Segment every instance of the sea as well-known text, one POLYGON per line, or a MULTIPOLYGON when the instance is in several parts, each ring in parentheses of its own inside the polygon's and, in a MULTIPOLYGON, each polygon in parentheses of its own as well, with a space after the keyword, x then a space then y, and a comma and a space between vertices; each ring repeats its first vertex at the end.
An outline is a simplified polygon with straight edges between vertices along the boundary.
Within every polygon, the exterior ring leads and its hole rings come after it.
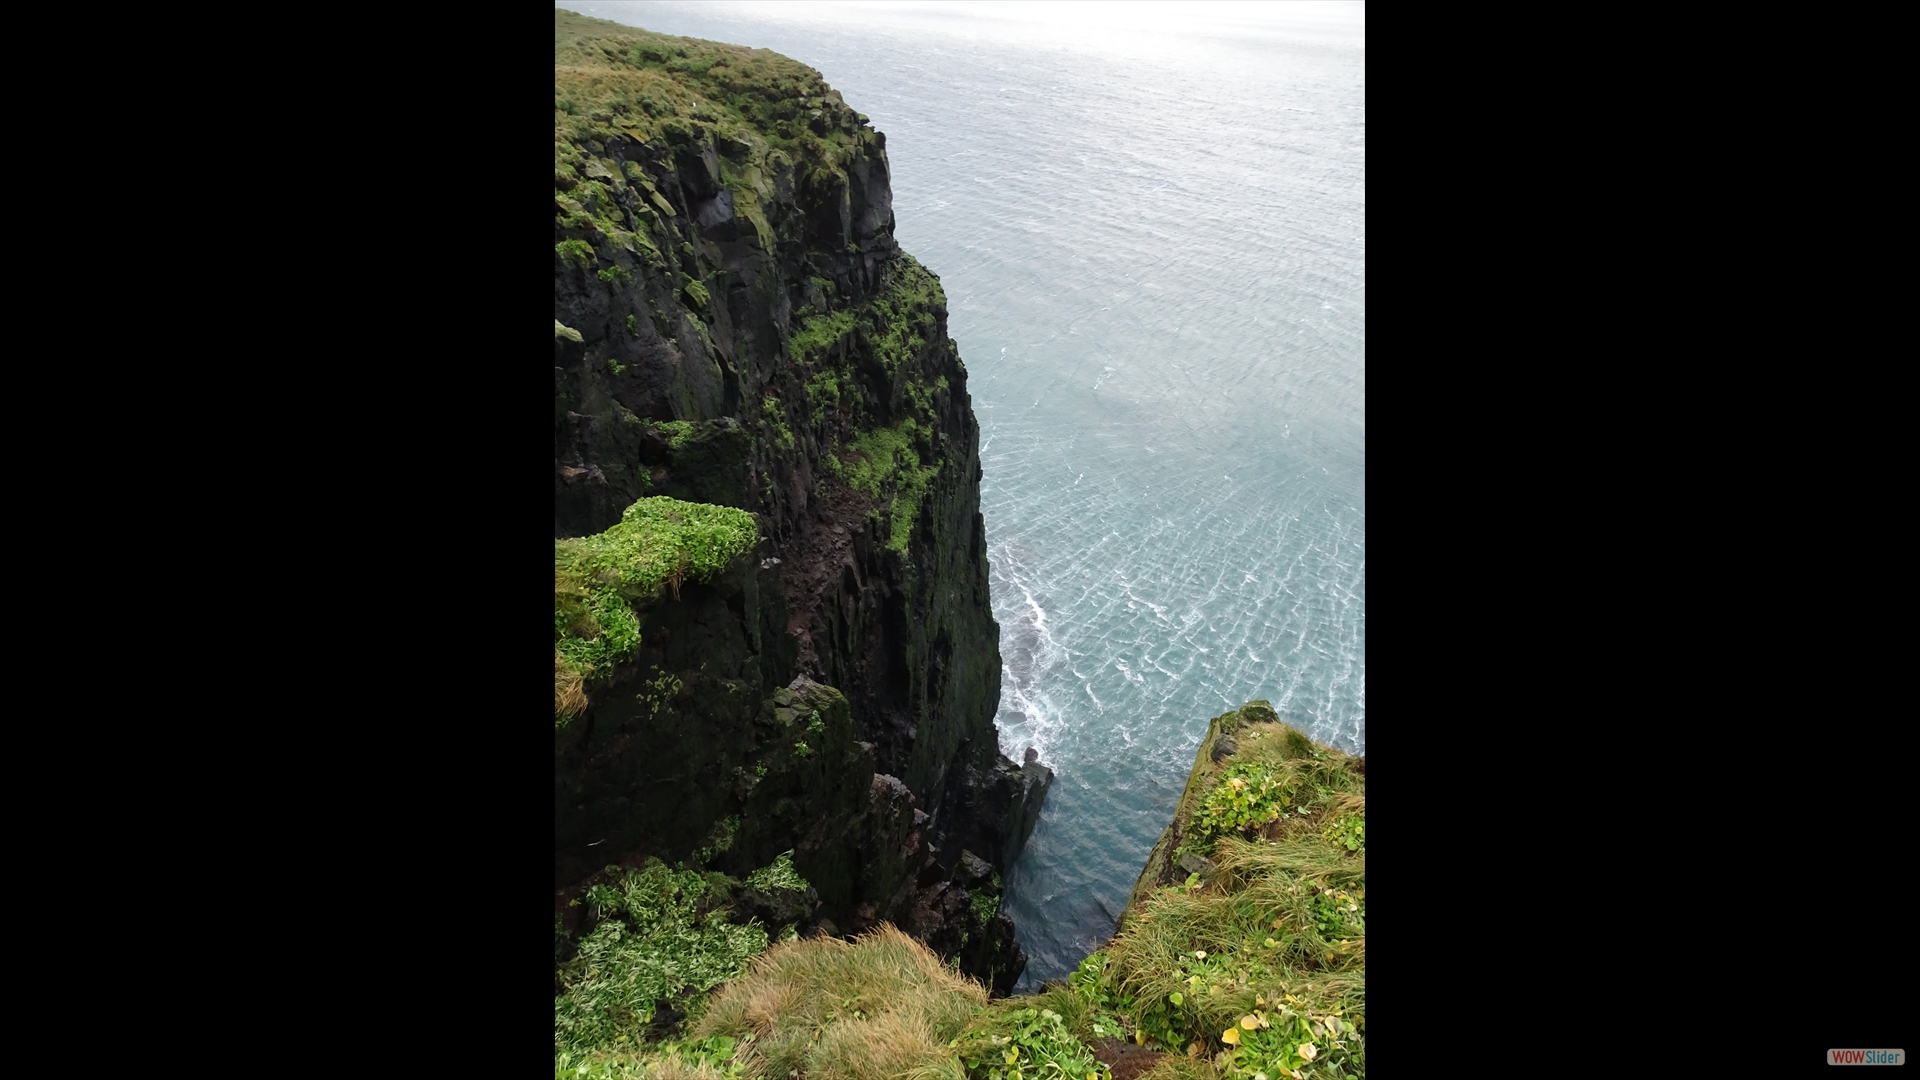
POLYGON ((660 32, 772 49, 812 66, 887 138, 899 243, 942 279, 981 431, 982 499, 1004 671, 997 722, 1004 751, 1016 761, 1032 746, 1057 777, 1002 902, 1030 959, 1019 992, 1065 975, 1110 937, 1147 855, 1169 821, 1210 718, 1260 698, 1318 740, 1361 755, 1366 750, 1365 8, 1347 4, 927 4, 599 2, 558 6, 660 32))

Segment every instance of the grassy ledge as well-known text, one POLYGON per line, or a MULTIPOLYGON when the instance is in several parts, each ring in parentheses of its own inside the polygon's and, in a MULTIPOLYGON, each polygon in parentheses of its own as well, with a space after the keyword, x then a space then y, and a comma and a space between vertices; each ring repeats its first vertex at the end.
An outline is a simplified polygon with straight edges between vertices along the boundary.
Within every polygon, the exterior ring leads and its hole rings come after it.
POLYGON ((708 582, 734 558, 752 550, 760 536, 752 514, 733 508, 653 496, 639 500, 625 511, 620 522, 598 535, 555 541, 555 726, 562 726, 586 706, 584 687, 590 681, 610 674, 615 665, 631 657, 639 642, 640 624, 632 602, 652 600, 666 586, 676 598, 684 581, 708 582))

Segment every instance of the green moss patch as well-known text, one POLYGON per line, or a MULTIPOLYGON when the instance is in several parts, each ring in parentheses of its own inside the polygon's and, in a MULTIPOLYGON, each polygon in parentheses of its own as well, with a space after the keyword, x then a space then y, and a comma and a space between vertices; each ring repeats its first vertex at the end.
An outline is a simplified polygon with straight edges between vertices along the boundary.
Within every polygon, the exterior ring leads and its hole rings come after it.
POLYGON ((751 550, 759 538, 754 516, 742 510, 663 497, 640 499, 624 512, 620 523, 592 537, 555 540, 556 726, 563 725, 585 705, 582 684, 611 673, 613 667, 631 657, 639 642, 639 621, 631 602, 653 598, 664 585, 676 595, 683 581, 709 581, 731 560, 751 550))
POLYGON ((837 457, 838 474, 844 483, 887 507, 888 525, 888 549, 905 557, 913 525, 917 519, 921 502, 932 479, 939 473, 939 463, 924 467, 915 443, 931 436, 930 428, 909 418, 890 428, 877 429, 859 434, 837 457))
POLYGON ((842 311, 807 319, 788 342, 789 355, 795 363, 805 366, 815 362, 830 348, 852 332, 856 324, 854 313, 842 311))
POLYGON ((914 259, 904 254, 892 262, 886 285, 869 307, 869 340, 875 356, 890 376, 919 352, 936 330, 934 307, 946 307, 946 296, 937 279, 914 259))

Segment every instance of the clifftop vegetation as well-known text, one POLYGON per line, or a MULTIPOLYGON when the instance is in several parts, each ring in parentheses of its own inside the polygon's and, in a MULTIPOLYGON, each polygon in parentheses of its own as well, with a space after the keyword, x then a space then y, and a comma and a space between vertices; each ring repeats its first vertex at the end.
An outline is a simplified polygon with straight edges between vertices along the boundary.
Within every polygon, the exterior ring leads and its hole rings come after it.
POLYGON ((700 138, 699 128, 712 133, 721 147, 745 157, 755 147, 783 153, 792 161, 837 165, 854 146, 879 138, 814 69, 772 51, 665 35, 557 9, 555 17, 555 101, 557 141, 587 141, 617 132, 643 143, 661 137, 683 141, 700 138))
MULTIPOLYGON (((606 141, 618 137, 640 144, 680 147, 709 142, 719 153, 711 165, 732 201, 731 211, 751 221, 767 250, 773 250, 775 233, 765 213, 780 187, 832 178, 867 148, 884 148, 884 140, 813 69, 771 51, 669 36, 555 10, 555 202, 568 226, 602 235, 611 244, 662 268, 677 268, 679 260, 663 250, 647 220, 683 214, 643 167, 609 163, 602 155, 606 141)), ((586 265, 594 251, 578 242, 563 254, 614 280, 626 268, 586 265)), ((690 279, 688 298, 698 308, 709 302, 703 283, 690 279)))

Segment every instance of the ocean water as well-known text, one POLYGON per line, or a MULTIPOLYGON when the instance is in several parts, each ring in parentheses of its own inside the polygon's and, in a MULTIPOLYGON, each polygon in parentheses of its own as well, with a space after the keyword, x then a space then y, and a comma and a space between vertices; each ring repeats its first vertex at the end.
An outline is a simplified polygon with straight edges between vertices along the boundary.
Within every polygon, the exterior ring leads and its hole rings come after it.
POLYGON ((811 65, 888 136, 899 242, 942 278, 982 432, 983 505, 1005 669, 998 722, 1010 758, 1033 746, 1058 777, 1004 900, 1031 960, 1021 988, 1061 976, 1109 937, 1147 854, 1170 818, 1209 718, 1260 697, 1322 742, 1365 753, 1365 68, 1363 11, 1342 5, 898 5, 602 3, 560 5, 651 30, 774 49, 811 65))

